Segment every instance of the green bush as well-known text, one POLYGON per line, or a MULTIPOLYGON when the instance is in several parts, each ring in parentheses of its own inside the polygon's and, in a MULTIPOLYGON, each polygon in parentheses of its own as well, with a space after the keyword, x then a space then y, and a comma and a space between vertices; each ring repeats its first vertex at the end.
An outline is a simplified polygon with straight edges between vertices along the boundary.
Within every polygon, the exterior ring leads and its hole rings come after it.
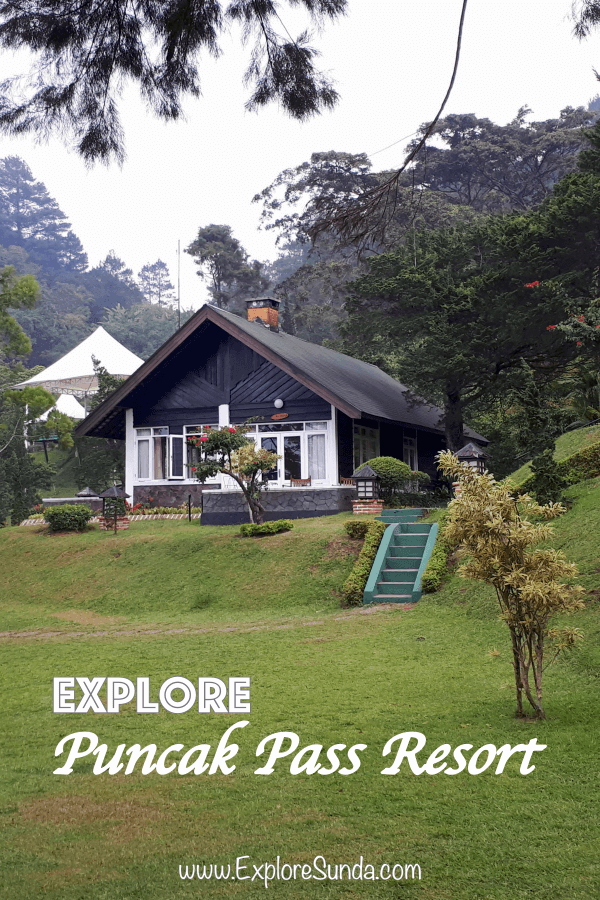
POLYGON ((277 534, 291 530, 294 527, 292 521, 288 519, 284 519, 262 523, 264 524, 252 524, 248 523, 240 525, 240 534, 245 537, 277 534))
POLYGON ((431 478, 425 473, 412 471, 408 465, 400 460, 393 457, 385 456, 377 457, 367 461, 364 465, 369 465, 377 474, 380 479, 380 494, 384 500, 390 501, 407 487, 407 482, 411 482, 417 479, 427 484, 431 478))
POLYGON ((421 579, 421 588, 423 593, 433 593, 438 590, 441 585, 444 578, 448 573, 448 568, 447 563, 449 554, 454 550, 452 546, 445 538, 445 530, 448 514, 444 512, 438 521, 439 529, 437 539, 430 558, 421 579))
POLYGON ((374 520, 368 527, 362 549, 350 574, 343 587, 343 597, 348 605, 362 605, 364 590, 380 544, 387 527, 386 523, 374 520))
POLYGON ((50 531, 54 532, 63 531, 83 531, 94 514, 89 506, 82 504, 65 504, 48 508, 44 512, 44 519, 48 523, 50 531))
MULTIPOLYGON (((600 442, 596 442, 564 459, 557 463, 557 472, 565 479, 567 484, 575 484, 588 479, 600 476, 600 442)), ((534 491, 535 475, 530 475, 519 488, 519 493, 528 493, 534 491)))
POLYGON ((354 539, 360 539, 365 538, 369 527, 372 523, 374 519, 367 519, 355 518, 344 523, 344 529, 349 536, 354 539))
POLYGON ((563 492, 569 483, 563 472, 559 463, 553 459, 553 450, 547 449, 542 454, 531 461, 531 467, 534 473, 531 482, 531 491, 539 504, 544 505, 551 503, 559 503, 562 499, 563 492))

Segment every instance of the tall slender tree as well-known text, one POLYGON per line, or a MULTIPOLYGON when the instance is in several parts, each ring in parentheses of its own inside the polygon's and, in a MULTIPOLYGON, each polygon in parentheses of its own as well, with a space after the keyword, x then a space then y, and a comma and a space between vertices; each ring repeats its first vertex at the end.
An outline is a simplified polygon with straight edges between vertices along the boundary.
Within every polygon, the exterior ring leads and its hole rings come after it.
POLYGON ((87 267, 87 257, 79 240, 73 232, 70 224, 55 199, 50 196, 44 184, 35 179, 25 160, 15 156, 10 156, 0 160, 0 243, 7 246, 14 244, 24 247, 48 267, 57 267, 75 271, 84 271, 87 267))
POLYGON ((158 259, 155 263, 144 265, 138 274, 139 284, 140 289, 145 298, 151 303, 156 303, 163 306, 175 302, 174 288, 171 282, 168 267, 162 260, 158 259))

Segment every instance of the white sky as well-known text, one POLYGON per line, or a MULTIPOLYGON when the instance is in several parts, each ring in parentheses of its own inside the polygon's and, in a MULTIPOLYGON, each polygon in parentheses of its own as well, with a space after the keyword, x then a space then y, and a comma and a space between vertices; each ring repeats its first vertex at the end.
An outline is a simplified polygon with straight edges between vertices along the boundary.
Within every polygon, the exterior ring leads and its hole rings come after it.
MULTIPOLYGON (((90 170, 55 137, 48 145, 36 146, 30 138, 2 139, 0 156, 20 155, 58 201, 95 266, 112 249, 135 271, 159 258, 166 262, 176 285, 177 241, 181 241, 181 306, 198 306, 205 294, 191 257, 182 251, 208 223, 228 224, 252 257, 263 260, 276 257, 273 233, 258 230, 260 206, 250 201, 284 169, 307 160, 312 152, 331 150, 368 153, 376 171, 401 165, 406 140, 381 153, 377 151, 413 132, 436 113, 447 86, 453 63, 461 0, 349 0, 349 15, 315 39, 322 52, 321 66, 333 76, 342 99, 335 110, 301 125, 273 107, 253 115, 243 110, 249 92, 241 85, 248 51, 241 51, 236 31, 222 40, 223 56, 216 62, 207 57, 201 65, 203 98, 187 104, 187 121, 165 125, 147 114, 133 87, 127 90, 122 107, 128 157, 122 168, 98 166, 90 170)), ((467 11, 458 81, 444 113, 474 113, 502 124, 512 120, 521 105, 529 105, 536 119, 555 117, 566 105, 585 105, 600 89, 591 68, 600 68, 600 33, 583 43, 574 40, 568 16, 572 0, 470 0, 467 11)), ((282 18, 293 32, 299 22, 282 6, 282 18)), ((5 57, 0 74, 12 71, 5 57)))

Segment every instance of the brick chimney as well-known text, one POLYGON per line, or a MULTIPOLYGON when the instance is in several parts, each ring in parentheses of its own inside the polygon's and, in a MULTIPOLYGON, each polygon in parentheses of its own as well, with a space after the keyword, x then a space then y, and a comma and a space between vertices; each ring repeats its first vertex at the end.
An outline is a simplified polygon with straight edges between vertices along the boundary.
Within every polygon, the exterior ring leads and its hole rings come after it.
POLYGON ((270 297, 263 297, 250 299, 246 301, 248 321, 253 321, 259 319, 268 327, 273 331, 278 331, 279 306, 280 302, 278 299, 270 297))

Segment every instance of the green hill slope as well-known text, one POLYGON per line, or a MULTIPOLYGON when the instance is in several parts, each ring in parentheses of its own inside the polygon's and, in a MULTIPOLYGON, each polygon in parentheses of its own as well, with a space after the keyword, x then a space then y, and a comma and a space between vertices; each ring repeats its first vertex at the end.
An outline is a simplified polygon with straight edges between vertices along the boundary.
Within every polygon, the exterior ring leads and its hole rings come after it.
MULTIPOLYGON (((558 461, 564 460, 579 451, 595 443, 600 442, 600 425, 595 425, 564 433, 556 440, 555 447, 554 458, 558 461)), ((526 463, 514 472, 510 477, 517 485, 521 485, 532 473, 530 464, 526 463)))

